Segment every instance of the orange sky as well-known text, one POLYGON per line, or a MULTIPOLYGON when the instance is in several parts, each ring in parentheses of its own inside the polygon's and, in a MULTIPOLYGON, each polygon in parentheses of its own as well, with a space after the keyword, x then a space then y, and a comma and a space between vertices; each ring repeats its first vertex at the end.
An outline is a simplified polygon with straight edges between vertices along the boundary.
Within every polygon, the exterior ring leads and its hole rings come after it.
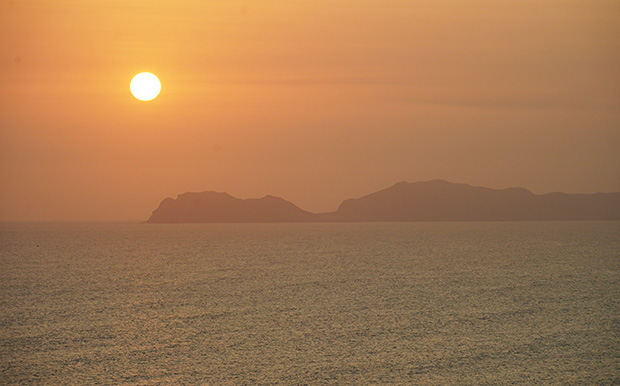
POLYGON ((0 221, 29 220, 146 220, 162 199, 188 191, 225 191, 240 198, 276 194, 310 211, 332 211, 345 198, 360 196, 401 181, 440 179, 499 188, 521 185, 537 193, 620 191, 620 3, 616 0, 365 0, 261 1, 0 0, 0 221), (150 70, 161 78, 163 92, 153 102, 139 102, 129 94, 129 83, 134 74, 150 70))

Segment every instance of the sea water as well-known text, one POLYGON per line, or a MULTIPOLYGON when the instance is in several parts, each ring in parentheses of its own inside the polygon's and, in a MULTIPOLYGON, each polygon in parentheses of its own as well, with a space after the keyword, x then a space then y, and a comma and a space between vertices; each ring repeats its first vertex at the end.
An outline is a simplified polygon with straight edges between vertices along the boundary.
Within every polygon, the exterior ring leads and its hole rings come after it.
POLYGON ((161 225, 149 224, 2 224, 0 231, 0 384, 260 385, 620 385, 620 222, 474 222, 470 223, 354 223, 161 225))

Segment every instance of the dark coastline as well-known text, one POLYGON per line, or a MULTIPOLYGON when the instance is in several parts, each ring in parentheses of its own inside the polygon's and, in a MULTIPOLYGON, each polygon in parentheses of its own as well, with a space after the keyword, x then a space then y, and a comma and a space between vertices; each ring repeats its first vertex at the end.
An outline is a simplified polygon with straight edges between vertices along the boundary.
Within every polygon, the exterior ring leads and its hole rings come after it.
POLYGON ((355 199, 348 199, 342 202, 336 212, 326 213, 310 213, 279 197, 270 196, 242 200, 222 192, 185 193, 175 199, 165 198, 146 223, 230 223, 253 222, 357 222, 442 221, 559 221, 620 220, 620 192, 612 193, 579 194, 553 193, 537 195, 523 188, 495 189, 452 183, 440 180, 410 183, 400 182, 386 189, 355 199))

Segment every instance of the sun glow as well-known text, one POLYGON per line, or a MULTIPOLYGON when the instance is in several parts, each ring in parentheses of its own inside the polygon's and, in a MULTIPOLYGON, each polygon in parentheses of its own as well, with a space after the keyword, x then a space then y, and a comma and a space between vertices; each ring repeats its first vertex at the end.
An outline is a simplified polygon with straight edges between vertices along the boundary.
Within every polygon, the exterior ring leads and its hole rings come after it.
POLYGON ((143 72, 134 76, 130 84, 130 90, 133 96, 139 100, 144 101, 148 101, 152 100, 158 96, 161 90, 161 84, 158 78, 154 74, 147 72, 143 72))

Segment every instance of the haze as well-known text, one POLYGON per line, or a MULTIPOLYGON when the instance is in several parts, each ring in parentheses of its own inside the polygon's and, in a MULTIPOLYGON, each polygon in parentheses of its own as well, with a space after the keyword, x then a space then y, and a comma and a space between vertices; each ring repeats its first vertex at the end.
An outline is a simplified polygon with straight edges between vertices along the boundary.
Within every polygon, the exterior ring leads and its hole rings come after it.
POLYGON ((344 198, 357 197, 402 181, 441 179, 497 188, 523 186, 536 193, 620 191, 620 2, 613 0, 492 1, 488 0, 231 1, 28 0, 0 2, 0 221, 113 220, 145 220, 163 198, 189 191, 224 191, 239 198, 279 195, 311 212, 333 211, 344 198), (162 93, 152 102, 139 102, 129 94, 130 78, 142 71, 154 72, 162 82, 162 93))

